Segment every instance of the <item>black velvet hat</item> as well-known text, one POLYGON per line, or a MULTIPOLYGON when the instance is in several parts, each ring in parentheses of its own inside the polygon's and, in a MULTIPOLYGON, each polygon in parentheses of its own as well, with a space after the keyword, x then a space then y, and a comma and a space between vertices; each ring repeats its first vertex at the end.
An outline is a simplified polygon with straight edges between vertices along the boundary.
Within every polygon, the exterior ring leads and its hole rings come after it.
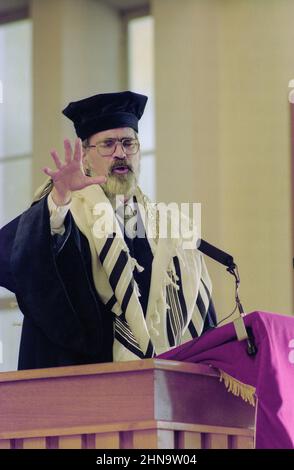
POLYGON ((122 127, 131 127, 138 133, 138 122, 143 114, 147 100, 146 96, 129 91, 124 92, 99 94, 74 102, 72 102, 62 111, 64 115, 73 121, 77 136, 83 140, 100 131, 122 127))

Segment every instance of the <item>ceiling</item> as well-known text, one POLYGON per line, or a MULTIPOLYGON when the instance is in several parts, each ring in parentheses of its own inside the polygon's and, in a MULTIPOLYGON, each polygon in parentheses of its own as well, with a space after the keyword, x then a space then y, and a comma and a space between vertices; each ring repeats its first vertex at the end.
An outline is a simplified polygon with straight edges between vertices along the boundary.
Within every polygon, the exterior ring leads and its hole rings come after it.
POLYGON ((121 11, 140 7, 145 6, 149 4, 149 0, 103 0, 104 2, 111 6, 116 8, 121 11))
MULTIPOLYGON (((140 8, 147 5, 148 6, 150 2, 149 0, 95 0, 98 1, 102 1, 107 4, 121 11, 132 9, 140 8)), ((29 0, 0 0, 0 12, 10 10, 16 8, 20 8, 29 5, 29 0)))
POLYGON ((28 0, 0 0, 0 10, 4 11, 10 9, 18 8, 23 7, 28 5, 28 0))

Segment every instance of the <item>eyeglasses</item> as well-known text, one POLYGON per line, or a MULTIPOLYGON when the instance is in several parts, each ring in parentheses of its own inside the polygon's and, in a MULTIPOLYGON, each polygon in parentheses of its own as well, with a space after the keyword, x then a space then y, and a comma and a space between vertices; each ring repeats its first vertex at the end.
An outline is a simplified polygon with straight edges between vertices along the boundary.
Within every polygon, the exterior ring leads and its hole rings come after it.
POLYGON ((126 155, 132 155, 137 153, 140 145, 138 140, 133 138, 124 138, 120 139, 114 138, 111 138, 98 142, 94 145, 88 145, 89 148, 96 148, 98 153, 103 157, 112 156, 116 149, 118 143, 121 143, 122 148, 126 155))

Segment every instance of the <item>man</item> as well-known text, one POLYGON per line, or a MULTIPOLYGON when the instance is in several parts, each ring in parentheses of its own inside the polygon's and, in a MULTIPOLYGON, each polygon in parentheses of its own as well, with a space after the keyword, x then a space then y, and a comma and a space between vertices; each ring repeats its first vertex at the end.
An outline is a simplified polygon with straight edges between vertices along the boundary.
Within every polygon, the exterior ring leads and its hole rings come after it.
POLYGON ((34 203, 28 210, 4 227, 0 233, 0 284, 15 293, 20 308, 24 316, 19 358, 19 369, 59 366, 101 362, 129 360, 152 357, 201 334, 203 330, 215 325, 215 314, 210 295, 211 284, 204 262, 198 250, 184 250, 180 239, 162 238, 158 235, 159 214, 155 206, 151 205, 138 186, 140 151, 138 136, 138 122, 144 112, 147 96, 129 92, 102 94, 69 104, 63 112, 74 124, 78 138, 73 150, 69 141, 64 141, 65 158, 64 163, 54 149, 51 153, 56 169, 43 168, 50 179, 37 192, 34 203), (126 222, 127 208, 130 219, 126 222))

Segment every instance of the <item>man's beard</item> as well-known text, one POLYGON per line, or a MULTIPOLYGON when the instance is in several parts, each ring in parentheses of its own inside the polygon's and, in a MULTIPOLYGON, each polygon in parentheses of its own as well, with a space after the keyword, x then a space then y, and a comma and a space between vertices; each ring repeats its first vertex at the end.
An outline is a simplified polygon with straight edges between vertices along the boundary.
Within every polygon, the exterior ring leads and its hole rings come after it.
POLYGON ((106 196, 110 199, 112 199, 117 196, 122 195, 126 200, 134 195, 138 183, 139 167, 136 172, 132 165, 123 161, 121 162, 115 162, 109 170, 106 183, 101 184, 102 189, 103 189, 106 196), (123 166, 128 167, 129 171, 125 174, 118 174, 113 172, 114 169, 123 166))

